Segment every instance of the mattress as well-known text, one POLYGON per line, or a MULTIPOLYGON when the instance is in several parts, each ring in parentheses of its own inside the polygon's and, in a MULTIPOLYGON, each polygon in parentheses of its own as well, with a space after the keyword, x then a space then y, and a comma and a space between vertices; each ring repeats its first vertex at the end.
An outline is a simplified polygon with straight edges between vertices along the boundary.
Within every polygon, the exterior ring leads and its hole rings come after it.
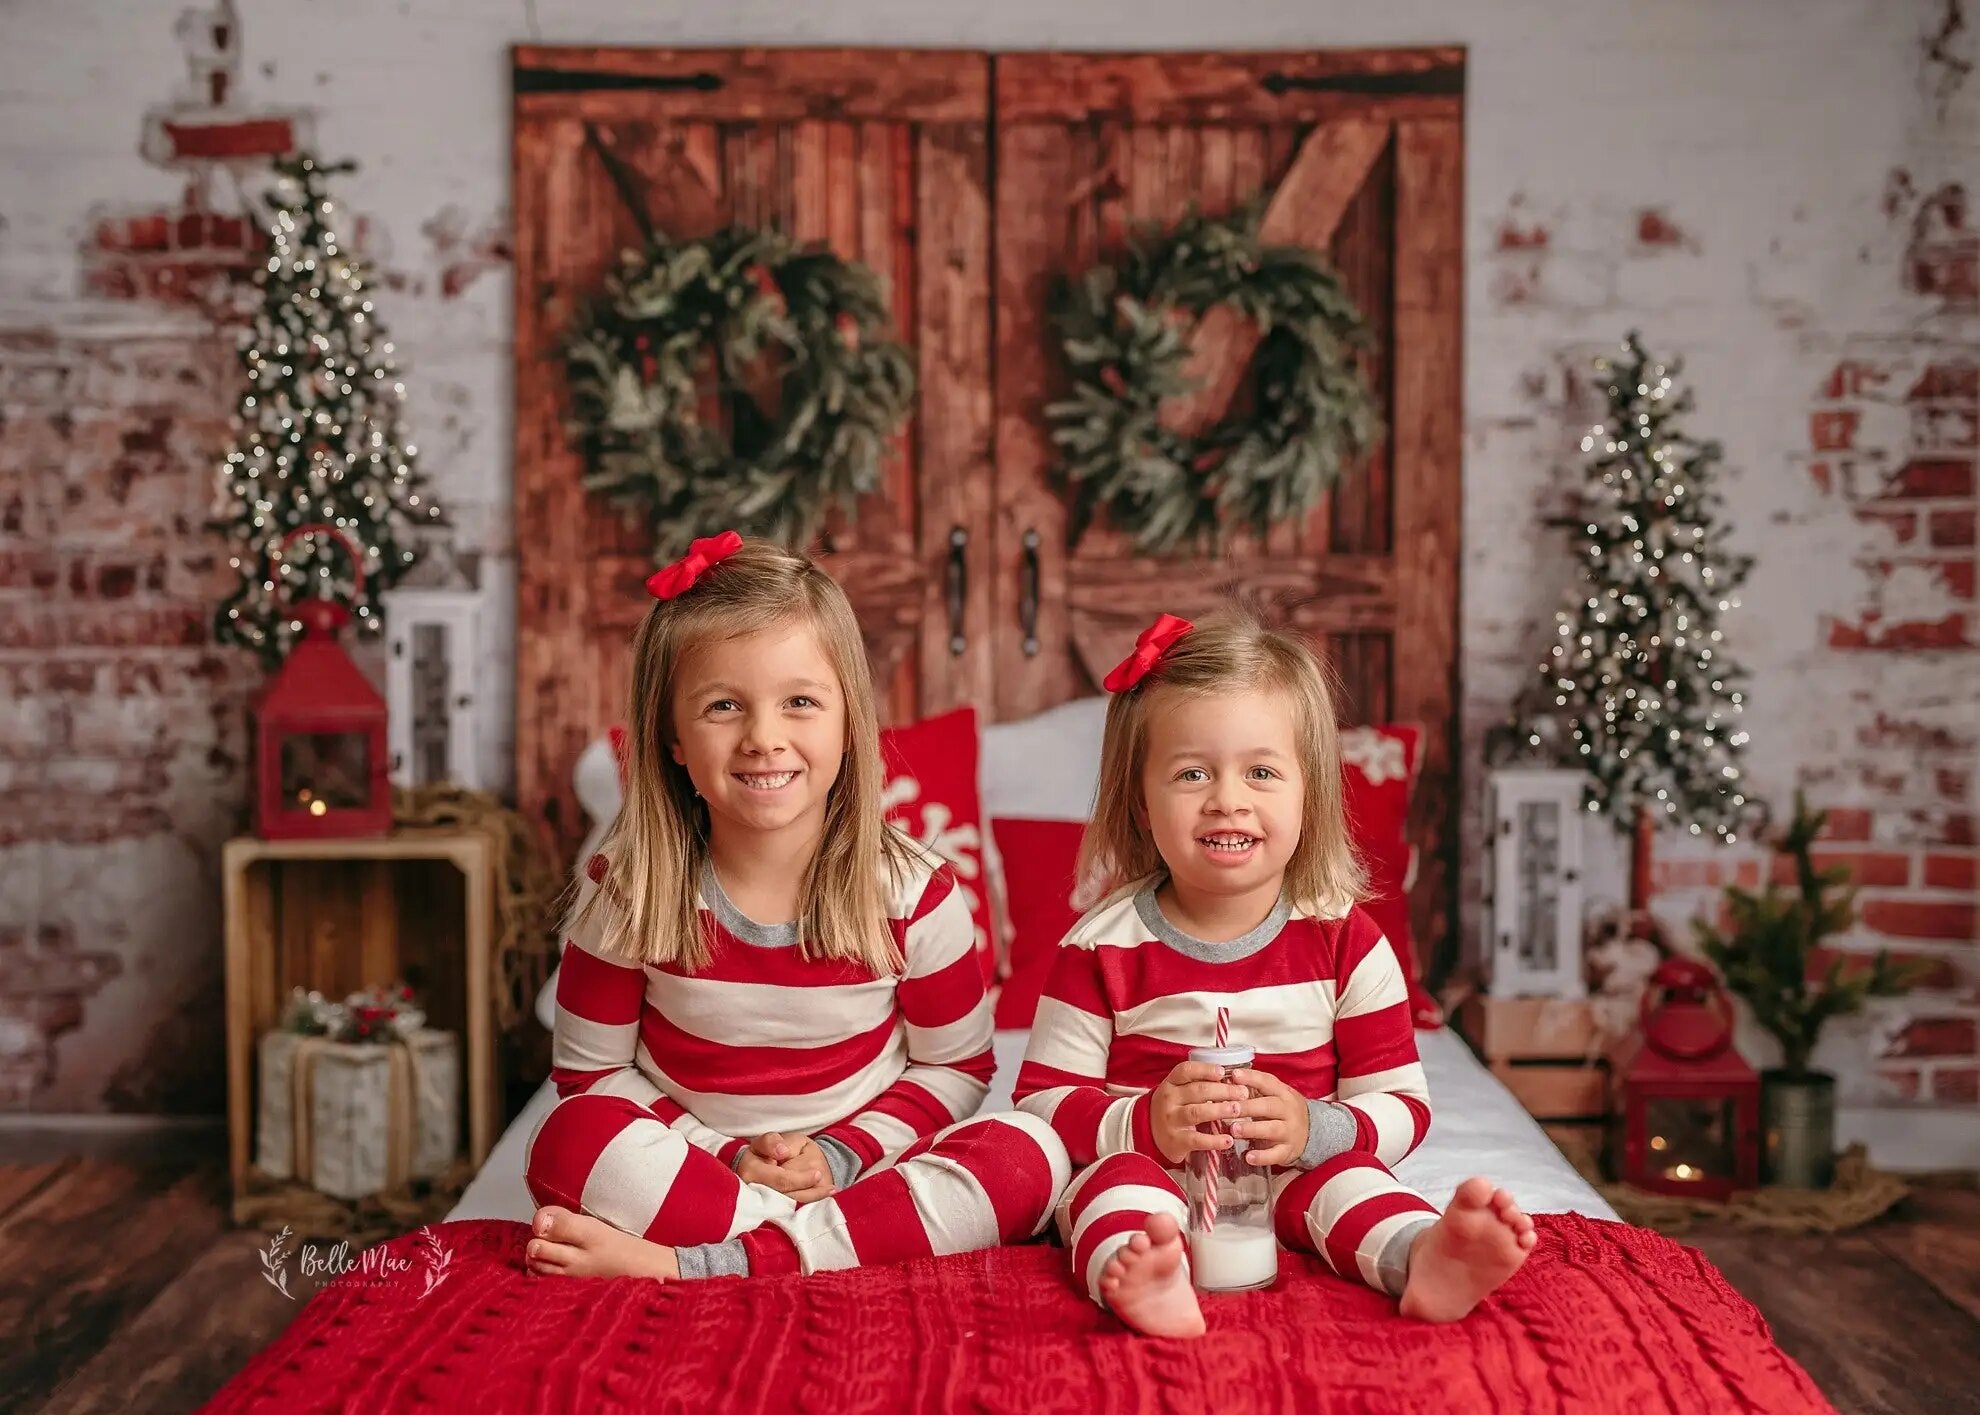
MULTIPOLYGON (((1489 1073, 1454 1032, 1446 1029, 1417 1032, 1417 1042, 1428 1079, 1433 1118, 1425 1142, 1397 1168, 1398 1177, 1442 1209, 1461 1181, 1481 1174, 1509 1190, 1524 1209, 1534 1213, 1575 1213, 1598 1219, 1614 1220, 1617 1214, 1568 1162, 1506 1088, 1489 1073)), ((508 1127, 447 1218, 528 1220, 534 1207, 524 1184, 523 1166, 528 1141, 557 1098, 547 1081, 508 1127)), ((983 1112, 1011 1109, 1011 1093, 1028 1034, 1023 1031, 999 1031, 994 1038, 996 1073, 983 1112)))

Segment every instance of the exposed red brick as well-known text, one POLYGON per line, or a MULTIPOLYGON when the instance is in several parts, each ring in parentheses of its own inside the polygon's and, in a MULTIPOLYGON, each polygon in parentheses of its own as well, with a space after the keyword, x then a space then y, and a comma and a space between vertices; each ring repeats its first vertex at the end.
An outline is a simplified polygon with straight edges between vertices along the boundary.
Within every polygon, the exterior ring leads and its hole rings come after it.
POLYGON ((1974 547, 1976 519, 1975 510, 1967 509, 1935 510, 1930 513, 1929 526, 1930 543, 1937 548, 1974 547))
POLYGON ((1739 863, 1733 882, 1740 888, 1753 889, 1760 885, 1762 878, 1762 868, 1760 860, 1747 859, 1739 863))
POLYGON ((1940 400, 1980 400, 1980 365, 1965 361, 1930 363, 1907 394, 1907 401, 1940 400))
POLYGON ((1898 937, 1972 941, 1980 931, 1980 913, 1973 902, 1917 899, 1877 899, 1862 903, 1860 913, 1864 926, 1877 932, 1898 937))
POLYGON ((1880 390, 1888 381, 1890 376, 1888 371, 1855 359, 1846 359, 1836 366, 1822 387, 1822 396, 1831 399, 1862 397, 1880 390))
POLYGON ((18 550, 0 550, 0 589, 30 591, 46 594, 60 582, 59 562, 54 551, 31 547, 18 550))
MULTIPOLYGON (((1811 428, 1810 433, 1812 446, 1819 451, 1836 451, 1852 449, 1860 420, 1860 414, 1852 410, 1818 411, 1811 415, 1811 428)), ((1938 493, 1948 495, 1958 493, 1938 493)))
POLYGON ((1824 839, 1840 841, 1868 841, 1871 837, 1872 818, 1869 811, 1855 808, 1838 807, 1830 809, 1827 813, 1822 835, 1824 839))
POLYGON ((1937 563, 1939 578, 1949 593, 1959 599, 1970 600, 1974 598, 1975 585, 1974 564, 1971 558, 1943 560, 1937 563))
POLYGON ((1970 891, 1976 888, 1976 860, 1980 858, 1971 853, 1959 853, 1934 851, 1925 855, 1923 881, 1926 887, 1970 891))
POLYGON ((1884 1054, 1893 1057, 1970 1057, 1976 1052, 1976 1024, 1973 1018, 1955 1017, 1922 1017, 1911 1020, 1899 1034, 1891 1040, 1884 1054))
POLYGON ((1980 1067, 1939 1067, 1934 1069, 1932 1080, 1932 1097, 1935 1102, 1950 1104, 1980 1104, 1980 1067))
POLYGON ((1955 801, 1964 801, 1971 792, 1973 776, 1970 769, 1963 768, 1939 767, 1933 772, 1934 788, 1939 795, 1955 801))
POLYGON ((1952 812, 1942 817, 1933 836, 1936 843, 1961 846, 1971 846, 1976 843, 1975 826, 1973 816, 1964 812, 1952 812))
MULTIPOLYGON (((1860 886, 1899 887, 1909 884, 1911 859, 1908 855, 1888 852, 1857 852, 1813 851, 1810 859, 1819 870, 1840 867, 1850 870, 1850 882, 1860 886)), ((1778 855, 1773 862, 1771 874, 1775 883, 1792 884, 1796 879, 1794 859, 1778 855)))
POLYGON ((161 125, 170 142, 174 159, 232 159, 283 156, 295 150, 295 135, 291 121, 284 117, 204 123, 166 121, 161 125))
POLYGON ((1974 469, 1970 458, 1913 458, 1900 470, 1886 491, 1888 496, 1947 498, 1974 495, 1974 469))
POLYGON ((1965 614, 1953 613, 1938 621, 1917 621, 1886 624, 1875 616, 1868 616, 1857 625, 1838 620, 1829 621, 1827 640, 1831 648, 1889 650, 1964 648, 1970 646, 1967 620, 1965 614))
POLYGON ((1811 462, 1809 470, 1812 478, 1822 492, 1827 493, 1832 490, 1832 477, 1830 464, 1825 461, 1811 462))

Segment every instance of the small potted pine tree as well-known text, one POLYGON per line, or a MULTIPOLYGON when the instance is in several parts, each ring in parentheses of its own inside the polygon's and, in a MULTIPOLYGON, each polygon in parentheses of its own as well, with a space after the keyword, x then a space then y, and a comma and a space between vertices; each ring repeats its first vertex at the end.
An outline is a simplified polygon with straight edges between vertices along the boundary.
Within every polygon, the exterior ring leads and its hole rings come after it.
POLYGON ((1782 1065, 1761 1073, 1762 1181, 1796 1187, 1827 1188, 1834 1174, 1835 1077, 1809 1066, 1822 1029, 1829 1019, 1858 1012, 1868 998, 1902 995, 1918 978, 1914 965, 1895 962, 1881 949, 1867 965, 1837 954, 1822 968, 1813 967, 1821 942, 1849 928, 1855 920, 1854 892, 1846 887, 1849 872, 1840 866, 1817 870, 1810 852, 1826 821, 1826 812, 1810 811, 1798 792, 1793 817, 1776 848, 1794 863, 1794 888, 1784 890, 1770 879, 1760 892, 1727 888, 1728 929, 1700 919, 1694 926, 1702 952, 1720 971, 1730 989, 1748 1002, 1757 1021, 1781 1044, 1782 1065))

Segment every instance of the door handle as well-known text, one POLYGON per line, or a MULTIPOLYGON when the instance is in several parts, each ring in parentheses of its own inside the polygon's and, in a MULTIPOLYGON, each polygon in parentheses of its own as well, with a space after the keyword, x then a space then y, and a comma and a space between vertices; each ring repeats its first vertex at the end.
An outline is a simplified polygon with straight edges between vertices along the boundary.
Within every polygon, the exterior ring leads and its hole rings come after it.
POLYGON ((1023 556, 1021 574, 1019 613, 1020 626, 1023 634, 1022 650, 1026 656, 1036 656, 1040 649, 1037 628, 1040 592, 1039 535, 1035 529, 1027 529, 1022 538, 1023 556))
POLYGON ((965 625, 967 590, 967 551, 968 533, 962 526, 954 526, 950 532, 946 576, 946 597, 950 631, 949 649, 952 657, 961 656, 967 648, 965 625))

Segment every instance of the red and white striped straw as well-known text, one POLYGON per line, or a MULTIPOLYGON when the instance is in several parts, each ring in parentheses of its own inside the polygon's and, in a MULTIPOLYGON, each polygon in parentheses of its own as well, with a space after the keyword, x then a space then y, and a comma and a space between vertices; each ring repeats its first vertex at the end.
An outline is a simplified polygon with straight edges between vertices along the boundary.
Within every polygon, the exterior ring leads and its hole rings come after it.
MULTIPOLYGON (((1195 1157, 1199 1165, 1198 1171, 1202 1186, 1201 1222, 1204 1232, 1214 1231, 1218 1206, 1217 1190, 1222 1164, 1220 1151, 1196 1151, 1195 1157)), ((1228 1046, 1229 1028, 1229 1008, 1218 1007, 1215 1020, 1215 1045, 1220 1048, 1228 1046)), ((1227 1132, 1228 1126, 1218 1121, 1213 1128, 1227 1132)))

